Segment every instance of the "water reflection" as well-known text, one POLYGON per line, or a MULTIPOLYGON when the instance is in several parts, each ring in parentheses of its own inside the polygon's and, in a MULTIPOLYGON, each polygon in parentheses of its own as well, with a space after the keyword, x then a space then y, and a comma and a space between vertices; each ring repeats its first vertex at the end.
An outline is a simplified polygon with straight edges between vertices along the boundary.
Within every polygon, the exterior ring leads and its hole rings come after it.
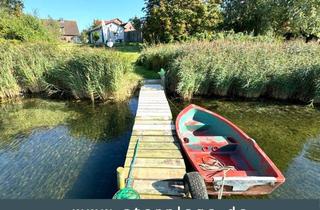
MULTIPOLYGON (((305 150, 304 157, 312 161, 314 161, 320 163, 320 136, 318 139, 312 140, 306 145, 305 150)), ((319 176, 320 178, 320 173, 319 176)))
POLYGON ((136 99, 129 103, 92 105, 83 103, 58 102, 36 99, 31 99, 19 103, 1 105, 0 110, 0 198, 110 198, 116 190, 116 179, 115 172, 117 167, 123 164, 132 126, 134 113, 130 110, 135 110, 136 99))
POLYGON ((287 177, 286 182, 283 186, 276 190, 271 196, 271 198, 294 199, 319 199, 320 195, 320 158, 320 152, 319 154, 320 146, 320 138, 316 139, 312 139, 306 143, 301 153, 295 158, 293 160, 285 172, 285 176, 287 177))

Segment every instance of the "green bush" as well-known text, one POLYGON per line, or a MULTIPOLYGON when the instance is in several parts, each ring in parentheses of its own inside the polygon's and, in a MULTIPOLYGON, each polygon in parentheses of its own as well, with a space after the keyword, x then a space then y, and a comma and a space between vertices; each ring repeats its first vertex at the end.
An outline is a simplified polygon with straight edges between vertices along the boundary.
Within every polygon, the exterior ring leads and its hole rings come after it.
POLYGON ((26 42, 31 41, 58 41, 57 33, 53 33, 47 29, 41 21, 41 20, 34 16, 26 14, 22 14, 18 16, 13 15, 3 10, 0 10, 0 38, 11 40, 17 40, 26 42))
POLYGON ((230 39, 222 39, 211 42, 196 42, 180 44, 161 45, 148 48, 143 51, 139 59, 140 64, 157 71, 163 66, 168 70, 167 77, 168 90, 177 92, 185 99, 191 99, 194 95, 209 96, 216 95, 221 96, 244 97, 248 98, 267 97, 278 99, 282 99, 297 100, 307 102, 319 98, 320 62, 320 46, 316 44, 307 44, 300 42, 290 42, 286 43, 277 41, 248 39, 239 41, 230 39))

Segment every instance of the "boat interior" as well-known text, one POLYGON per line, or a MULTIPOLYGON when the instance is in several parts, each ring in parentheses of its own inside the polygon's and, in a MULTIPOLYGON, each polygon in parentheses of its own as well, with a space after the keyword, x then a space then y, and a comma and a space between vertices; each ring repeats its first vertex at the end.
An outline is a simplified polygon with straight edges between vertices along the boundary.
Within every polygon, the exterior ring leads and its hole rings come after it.
POLYGON ((213 115, 204 111, 195 109, 191 109, 186 114, 181 117, 180 126, 180 130, 184 146, 188 154, 194 165, 200 173, 204 174, 206 181, 212 180, 212 177, 219 177, 223 176, 223 169, 228 169, 226 173, 227 177, 234 176, 240 177, 253 176, 267 176, 266 171, 267 165, 261 165, 261 155, 253 147, 253 141, 246 139, 228 123, 213 115))

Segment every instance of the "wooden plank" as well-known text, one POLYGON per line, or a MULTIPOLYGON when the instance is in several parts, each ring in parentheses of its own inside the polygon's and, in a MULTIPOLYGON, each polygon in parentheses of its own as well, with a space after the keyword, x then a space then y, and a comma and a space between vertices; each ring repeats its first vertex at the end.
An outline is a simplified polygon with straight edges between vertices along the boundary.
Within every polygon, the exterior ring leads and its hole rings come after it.
POLYGON ((161 84, 161 80, 159 79, 148 79, 143 81, 144 85, 149 84, 161 84))
POLYGON ((154 100, 163 102, 167 102, 165 95, 154 95, 153 93, 152 97, 150 94, 150 96, 143 94, 145 95, 140 95, 140 96, 139 100, 150 101, 154 100))
MULTIPOLYGON (((142 101, 138 103, 141 104, 138 106, 149 106, 147 107, 154 106, 161 106, 163 108, 165 107, 169 109, 170 107, 168 106, 170 105, 164 102, 156 101, 142 101)), ((138 108, 139 110, 139 107, 138 108)))
MULTIPOLYGON (((185 169, 185 165, 184 160, 180 159, 163 159, 141 158, 137 158, 135 163, 135 167, 146 168, 176 168, 185 169)), ((129 167, 131 164, 132 159, 131 158, 127 158, 125 162, 125 167, 129 167)))
POLYGON ((168 116, 166 117, 154 117, 150 116, 152 117, 148 116, 136 116, 136 119, 147 120, 170 120, 173 118, 168 116))
POLYGON ((137 152, 137 158, 135 164, 134 176, 135 178, 133 187, 140 193, 142 199, 175 199, 184 197, 182 179, 186 171, 186 169, 179 142, 176 136, 175 125, 172 121, 172 113, 163 88, 160 84, 160 80, 145 81, 145 83, 141 88, 138 103, 138 107, 136 115, 135 122, 127 153, 125 164, 125 173, 128 173, 132 160, 137 139, 140 139, 140 146, 137 152))
POLYGON ((152 97, 156 98, 154 97, 161 97, 166 99, 166 96, 164 92, 162 91, 153 91, 145 92, 147 91, 142 91, 142 93, 141 91, 139 95, 140 97, 144 96, 148 96, 148 98, 152 97))
POLYGON ((140 120, 136 119, 134 124, 137 125, 174 125, 174 123, 170 120, 140 120))
POLYGON ((170 130, 175 130, 175 126, 171 124, 167 125, 139 125, 135 124, 133 128, 133 130, 145 130, 143 131, 148 130, 167 130, 165 131, 170 130))
POLYGON ((132 142, 136 142, 137 139, 140 138, 140 141, 143 142, 178 142, 178 138, 174 136, 132 136, 130 140, 131 144, 132 142))
POLYGON ((138 106, 138 110, 141 109, 151 110, 154 109, 166 110, 170 110, 171 112, 171 109, 169 105, 170 104, 166 104, 162 103, 163 104, 158 103, 152 104, 148 103, 146 104, 140 103, 138 106))
POLYGON ((144 91, 149 91, 156 90, 154 91, 163 90, 162 86, 160 85, 146 85, 142 87, 141 90, 144 91))
MULTIPOLYGON (((176 150, 180 151, 180 144, 178 143, 165 143, 161 142, 157 143, 153 142, 140 142, 139 149, 150 150, 176 150)), ((127 149, 134 149, 136 145, 136 143, 134 142, 129 144, 129 148, 127 149)))
POLYGON ((164 102, 150 101, 141 101, 143 102, 139 102, 139 106, 141 106, 137 108, 139 109, 144 107, 156 107, 154 108, 158 107, 165 108, 169 109, 170 107, 168 106, 170 105, 164 102))
POLYGON ((149 89, 154 90, 163 90, 163 87, 159 84, 145 84, 145 85, 141 87, 142 92, 144 90, 151 90, 149 89))
POLYGON ((156 101, 160 101, 164 103, 168 101, 167 100, 165 96, 163 95, 156 95, 150 96, 144 95, 140 95, 139 100, 144 101, 151 101, 155 100, 156 101))
POLYGON ((159 104, 155 105, 145 105, 141 104, 138 106, 138 110, 153 110, 157 109, 158 110, 167 110, 171 111, 170 107, 168 106, 164 106, 160 104, 159 106, 159 104))
MULTIPOLYGON (((135 168, 133 171, 133 173, 134 179, 138 179, 143 180, 143 179, 150 180, 158 180, 177 179, 183 179, 183 177, 185 174, 185 170, 183 169, 174 169, 156 168, 135 168)), ((125 167, 124 173, 125 177, 128 177, 129 170, 130 170, 128 166, 126 169, 125 167)))
POLYGON ((146 108, 139 108, 137 111, 137 113, 146 112, 155 112, 159 113, 164 112, 162 113, 166 112, 164 113, 170 113, 171 115, 171 110, 167 108, 159 108, 157 109, 153 107, 150 107, 146 108))
POLYGON ((152 103, 156 104, 169 105, 167 101, 165 99, 161 100, 160 100, 157 98, 145 98, 141 97, 143 98, 139 98, 139 103, 140 101, 139 105, 143 104, 144 103, 152 103))
POLYGON ((146 111, 144 110, 138 110, 137 113, 137 115, 142 115, 140 116, 147 115, 151 115, 149 116, 156 115, 163 115, 167 116, 166 115, 170 116, 171 115, 171 111, 167 110, 153 110, 155 111, 150 110, 146 111))
POLYGON ((155 94, 153 93, 152 95, 142 94, 139 96, 139 100, 155 100, 160 101, 167 102, 166 96, 163 94, 164 95, 160 94, 155 94))
POLYGON ((171 116, 171 113, 165 112, 167 113, 155 113, 157 112, 153 113, 149 112, 150 113, 137 113, 136 116, 140 116, 153 117, 151 116, 158 117, 164 117, 171 116))
MULTIPOLYGON (((182 155, 180 151, 175 149, 167 150, 151 150, 139 149, 137 152, 137 157, 140 158, 166 158, 179 159, 183 159, 182 155)), ((127 153, 127 158, 132 158, 133 156, 134 151, 133 149, 129 149, 127 153)))
POLYGON ((176 132, 173 130, 147 130, 143 131, 139 130, 134 130, 132 133, 132 135, 137 136, 158 136, 162 135, 163 136, 167 136, 176 135, 176 132))
POLYGON ((184 197, 184 189, 183 182, 178 180, 135 180, 133 184, 133 188, 139 192, 140 194, 157 195, 168 195, 184 197))

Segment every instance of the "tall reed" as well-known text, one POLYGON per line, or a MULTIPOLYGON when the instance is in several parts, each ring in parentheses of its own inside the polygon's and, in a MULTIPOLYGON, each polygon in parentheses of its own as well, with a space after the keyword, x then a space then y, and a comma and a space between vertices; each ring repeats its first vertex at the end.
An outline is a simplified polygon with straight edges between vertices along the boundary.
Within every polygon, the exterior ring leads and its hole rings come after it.
POLYGON ((86 51, 78 50, 74 51, 74 55, 71 58, 52 69, 48 74, 47 81, 55 87, 56 89, 73 96, 75 98, 80 99, 85 98, 93 100, 97 99, 104 100, 114 96, 112 95, 120 88, 119 85, 124 78, 126 71, 130 68, 130 64, 125 60, 121 59, 119 53, 113 52, 107 52, 104 50, 93 50, 87 49, 86 51))
POLYGON ((187 100, 191 99, 194 95, 209 96, 213 95, 252 98, 265 97, 287 100, 297 100, 305 102, 313 101, 319 101, 320 61, 320 46, 316 44, 307 44, 300 42, 259 41, 251 40, 247 41, 227 40, 217 40, 213 42, 198 42, 155 46, 145 49, 140 56, 139 63, 153 70, 158 71, 162 66, 168 70, 167 77, 168 90, 179 93, 181 97, 187 100), (149 65, 156 63, 158 65, 149 65))
POLYGON ((12 98, 24 93, 41 93, 51 95, 55 93, 63 94, 78 99, 105 100, 112 98, 116 99, 120 98, 123 99, 127 98, 130 94, 122 95, 128 92, 132 91, 132 87, 138 84, 138 78, 134 78, 130 75, 132 68, 129 60, 124 57, 119 53, 104 49, 94 49, 87 47, 74 47, 68 48, 48 43, 21 43, 2 41, 0 44, 0 99, 12 98), (125 77, 129 77, 128 81, 125 77))

